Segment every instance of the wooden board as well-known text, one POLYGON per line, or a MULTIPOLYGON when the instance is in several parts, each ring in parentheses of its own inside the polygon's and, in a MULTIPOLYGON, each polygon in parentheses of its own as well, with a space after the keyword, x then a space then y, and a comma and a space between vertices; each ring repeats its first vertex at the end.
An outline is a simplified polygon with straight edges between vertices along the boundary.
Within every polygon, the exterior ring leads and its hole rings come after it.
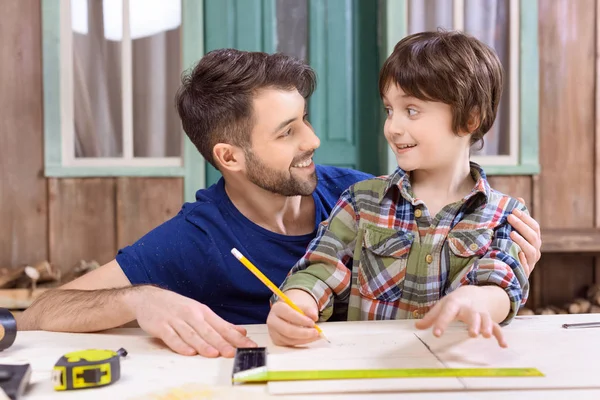
MULTIPOLYGON (((539 193, 539 210, 534 211, 542 229, 591 228, 595 226, 595 207, 594 144, 596 120, 595 115, 595 90, 596 14, 595 10, 596 0, 539 0, 540 98, 539 127, 541 175, 536 189, 539 193)), ((544 257, 537 266, 536 279, 541 279, 540 307, 567 299, 582 286, 592 283, 590 272, 594 267, 593 257, 563 256, 552 254, 544 257)))
POLYGON ((87 261, 96 260, 101 265, 115 258, 116 252, 115 191, 115 182, 113 178, 73 179, 59 179, 51 178, 49 182, 50 199, 49 204, 49 231, 50 261, 64 272, 68 271, 82 259, 87 261))
POLYGON ((272 382, 268 384, 270 394, 353 393, 458 391, 522 389, 545 389, 600 388, 600 382, 593 366, 600 355, 600 347, 591 345, 597 340, 598 331, 593 329, 565 329, 560 326, 566 322, 590 321, 595 317, 567 315, 549 318, 521 317, 502 330, 510 347, 501 349, 493 339, 469 338, 463 324, 455 323, 439 338, 434 337, 430 330, 418 331, 413 327, 413 321, 386 321, 374 323, 346 323, 321 325, 332 344, 321 341, 296 349, 269 346, 268 370, 395 368, 537 368, 545 377, 432 378, 405 378, 401 379, 287 382, 272 382))
POLYGON ((546 229, 542 230, 542 236, 543 240, 542 247, 542 252, 547 253, 564 253, 568 252, 575 253, 596 253, 600 252, 600 229, 592 228, 586 229, 546 229))
MULTIPOLYGON (((151 398, 156 399, 195 398, 238 399, 255 398, 248 393, 267 394, 265 385, 231 385, 232 359, 218 358, 186 357, 175 354, 157 340, 151 338, 140 329, 118 329, 99 333, 77 334, 37 331, 18 332, 14 346, 2 352, 2 363, 19 363, 26 359, 32 368, 31 382, 26 395, 27 400, 65 399, 70 394, 54 392, 51 383, 51 367, 62 354, 88 348, 127 349, 129 356, 121 360, 121 379, 116 384, 85 392, 85 399, 151 398), (207 391, 198 392, 188 384, 208 386, 207 391), (222 393, 220 388, 228 388, 227 393, 222 393)), ((452 328, 444 339, 435 339, 428 343, 445 355, 443 362, 466 362, 477 365, 491 363, 499 357, 508 358, 518 353, 517 363, 533 360, 542 372, 552 372, 561 366, 572 367, 573 373, 566 373, 557 380, 573 377, 578 380, 587 373, 579 374, 585 368, 595 376, 592 384, 598 387, 596 360, 600 347, 595 345, 599 329, 569 330, 561 329, 561 323, 591 321, 598 315, 567 315, 563 316, 539 316, 519 318, 504 329, 510 348, 501 351, 493 341, 468 340, 464 331, 459 328, 452 328), (533 335, 540 340, 531 341, 533 335), (456 341, 452 348, 447 345, 456 341)), ((300 398, 319 399, 354 399, 453 400, 492 400, 521 399, 534 400, 583 399, 588 400, 600 398, 600 389, 530 390, 515 390, 516 384, 497 389, 477 392, 461 389, 457 391, 437 391, 425 386, 420 392, 367 393, 368 387, 362 387, 362 393, 348 393, 339 397, 328 394, 300 398)), ((321 325, 331 340, 354 338, 355 345, 365 335, 372 337, 384 334, 388 343, 390 337, 397 336, 398 342, 407 333, 414 336, 414 321, 384 321, 363 323, 326 323, 321 325)), ((269 341, 266 325, 248 325, 247 329, 249 337, 278 357, 285 357, 284 350, 293 353, 305 353, 308 359, 310 350, 277 348, 269 341)), ((370 359, 386 359, 388 353, 373 340, 366 344, 375 351, 348 349, 345 356, 351 359, 353 354, 367 354, 370 359)), ((345 389, 348 382, 336 383, 336 389, 345 389)), ((84 392, 70 393, 75 398, 81 398, 84 392)), ((392 344, 392 351, 402 347, 402 343, 392 344)), ((324 357, 320 351, 315 359, 319 363, 324 357)), ((417 358, 412 358, 402 367, 407 368, 417 358)), ((408 348, 409 353, 418 354, 420 350, 408 348)), ((429 335, 428 331, 418 331, 419 336, 429 335)), ((543 380, 552 384, 554 378, 543 380)))
POLYGON ((183 180, 179 178, 117 178, 117 203, 116 207, 117 235, 117 243, 119 248, 132 244, 146 233, 178 213, 183 203, 183 180))
POLYGON ((20 1, 0 0, 0 8, 2 12, 2 21, 0 25, 0 85, 2 89, 0 98, 0 267, 14 267, 25 264, 30 264, 46 259, 48 255, 47 240, 47 189, 43 173, 42 94, 42 86, 40 0, 24 0, 20 1))
MULTIPOLYGON (((595 155, 594 159, 595 169, 595 227, 600 229, 600 0, 596 0, 596 46, 595 69, 596 82, 595 89, 595 155)), ((594 261, 594 284, 600 284, 600 257, 596 257, 594 261)))
POLYGON ((540 87, 540 128, 541 196, 539 219, 543 228, 581 228, 594 226, 594 169, 590 166, 594 165, 595 91, 595 16, 595 0, 539 0, 540 87))

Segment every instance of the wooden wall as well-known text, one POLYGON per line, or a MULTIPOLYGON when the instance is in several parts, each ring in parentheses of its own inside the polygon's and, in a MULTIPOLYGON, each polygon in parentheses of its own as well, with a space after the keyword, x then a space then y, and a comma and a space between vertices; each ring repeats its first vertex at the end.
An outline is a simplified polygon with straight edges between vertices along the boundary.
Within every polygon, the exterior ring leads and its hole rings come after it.
POLYGON ((49 260, 63 270, 69 269, 82 259, 89 261, 93 259, 102 264, 113 259, 119 247, 130 244, 146 232, 177 213, 183 201, 183 183, 181 178, 105 178, 83 179, 45 179, 43 173, 43 125, 41 19, 40 0, 0 0, 0 8, 3 14, 0 26, 0 158, 0 267, 14 267, 43 260, 49 260))
MULTIPOLYGON (((0 168, 0 266, 15 266, 47 259, 64 269, 83 259, 104 263, 113 258, 118 248, 131 242, 178 211, 182 201, 182 181, 178 179, 111 178, 107 179, 44 179, 43 171, 42 82, 40 0, 0 0, 3 16, 0 28, 0 168)), ((525 198, 533 214, 545 231, 561 232, 573 228, 580 229, 600 226, 600 216, 596 205, 599 200, 599 168, 597 146, 596 77, 597 40, 596 35, 596 0, 539 0, 540 90, 540 156, 542 172, 540 176, 504 176, 491 178, 492 185, 504 192, 525 198)), ((533 307, 554 303, 558 305, 578 294, 596 279, 596 259, 593 253, 581 254, 573 251, 558 253, 547 250, 532 277, 532 292, 529 305, 533 307)), ((552 236, 554 243, 574 243, 575 247, 565 247, 575 251, 578 240, 566 234, 552 236)))

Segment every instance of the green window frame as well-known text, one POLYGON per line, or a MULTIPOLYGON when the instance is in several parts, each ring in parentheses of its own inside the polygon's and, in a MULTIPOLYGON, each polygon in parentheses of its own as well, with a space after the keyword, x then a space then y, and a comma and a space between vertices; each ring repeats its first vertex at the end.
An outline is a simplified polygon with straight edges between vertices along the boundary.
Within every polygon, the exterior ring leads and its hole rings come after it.
MULTIPOLYGON (((182 177, 184 181, 184 200, 193 202, 196 190, 205 187, 205 173, 204 160, 185 134, 183 136, 182 166, 68 166, 63 164, 62 141, 61 92, 60 72, 61 64, 61 10, 65 0, 40 0, 42 8, 42 32, 44 124, 44 158, 45 166, 44 173, 46 177, 66 178, 87 177, 182 177)), ((184 70, 191 67, 204 55, 204 0, 182 0, 182 63, 184 70)))
MULTIPOLYGON (((539 59, 538 36, 538 0, 517 0, 519 7, 519 30, 520 34, 519 65, 519 150, 517 165, 482 165, 488 175, 535 175, 540 173, 539 152, 539 59)), ((407 27, 405 22, 407 18, 407 0, 384 0, 385 14, 383 21, 385 34, 383 40, 384 57, 390 54, 394 46, 399 40, 407 35, 407 27)), ((397 167, 394 156, 388 152, 388 170, 391 171, 397 167)))

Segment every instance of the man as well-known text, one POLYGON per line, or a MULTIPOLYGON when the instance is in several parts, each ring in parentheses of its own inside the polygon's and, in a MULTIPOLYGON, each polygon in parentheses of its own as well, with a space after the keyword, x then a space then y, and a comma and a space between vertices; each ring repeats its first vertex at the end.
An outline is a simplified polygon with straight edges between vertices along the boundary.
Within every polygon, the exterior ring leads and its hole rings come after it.
MULTIPOLYGON (((315 74, 309 66, 288 56, 223 49, 208 53, 184 79, 177 97, 177 106, 184 130, 206 160, 219 169, 223 177, 217 184, 196 193, 196 202, 184 204, 178 215, 153 230, 132 245, 120 250, 115 260, 55 290, 46 292, 24 312, 18 322, 21 330, 39 329, 56 331, 87 332, 113 328, 134 320, 149 334, 161 339, 172 349, 180 354, 233 357, 236 347, 255 345, 238 324, 265 323, 269 310, 270 291, 231 255, 230 251, 234 246, 252 261, 276 284, 280 284, 314 237, 319 223, 326 219, 342 192, 352 184, 372 176, 357 171, 314 165, 311 158, 320 143, 306 117, 306 100, 315 89, 315 74)), ((538 260, 541 243, 538 223, 523 215, 512 217, 510 222, 522 235, 513 232, 514 239, 522 248, 521 261, 529 273, 538 260)))

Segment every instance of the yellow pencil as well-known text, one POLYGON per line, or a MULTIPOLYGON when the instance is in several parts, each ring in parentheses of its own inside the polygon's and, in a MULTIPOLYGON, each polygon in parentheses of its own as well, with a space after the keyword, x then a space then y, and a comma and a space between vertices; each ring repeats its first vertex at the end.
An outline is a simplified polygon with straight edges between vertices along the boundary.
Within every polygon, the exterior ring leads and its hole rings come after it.
MULTIPOLYGON (((236 248, 232 248, 231 253, 246 267, 264 284, 275 294, 287 304, 296 311, 304 315, 305 315, 303 311, 288 297, 274 284, 255 266, 244 256, 236 248)), ((319 333, 322 338, 329 342, 330 342, 325 336, 322 330, 319 326, 315 324, 315 328, 319 333)))

